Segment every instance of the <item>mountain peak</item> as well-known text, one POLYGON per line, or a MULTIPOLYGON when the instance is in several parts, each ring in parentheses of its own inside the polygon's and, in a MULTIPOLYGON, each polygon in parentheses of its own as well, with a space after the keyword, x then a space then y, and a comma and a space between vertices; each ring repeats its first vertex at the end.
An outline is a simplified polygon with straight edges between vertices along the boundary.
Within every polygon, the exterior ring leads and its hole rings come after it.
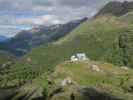
POLYGON ((97 16, 106 15, 107 14, 117 16, 121 16, 133 10, 133 1, 123 1, 125 2, 117 1, 112 1, 108 3, 95 15, 97 16))

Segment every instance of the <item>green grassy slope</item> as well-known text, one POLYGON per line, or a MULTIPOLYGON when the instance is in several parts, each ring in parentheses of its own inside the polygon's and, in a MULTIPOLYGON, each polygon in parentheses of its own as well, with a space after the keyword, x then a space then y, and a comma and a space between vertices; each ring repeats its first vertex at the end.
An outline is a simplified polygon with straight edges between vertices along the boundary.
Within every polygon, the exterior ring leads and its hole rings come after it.
MULTIPOLYGON (((53 91, 61 86, 62 81, 67 78, 69 78, 72 82, 72 84, 68 84, 65 86, 61 88, 63 88, 63 92, 58 93, 60 94, 56 94, 49 100, 68 100, 69 96, 70 98, 71 93, 74 93, 76 98, 76 100, 83 100, 83 99, 79 99, 80 95, 82 97, 80 93, 77 95, 76 88, 83 87, 91 87, 95 88, 99 91, 100 91, 122 98, 122 100, 132 100, 132 93, 130 90, 130 86, 133 80, 132 81, 133 70, 131 69, 125 70, 123 69, 108 63, 99 62, 91 61, 85 61, 83 62, 70 63, 70 62, 63 63, 57 66, 54 72, 50 75, 49 80, 51 80, 52 84, 49 89, 49 94, 53 92, 50 91, 53 91), (92 66, 95 65, 101 70, 99 72, 92 70, 92 66)), ((90 99, 93 100, 104 100, 99 98, 95 99, 90 99)), ((91 95, 96 95, 94 94, 89 94, 91 95)), ((106 100, 110 100, 109 98, 106 100)), ((86 100, 88 100, 88 99, 84 99, 86 100)), ((89 99, 89 95, 88 96, 89 99)))
POLYGON ((66 60, 69 60, 71 55, 75 53, 82 52, 86 53, 89 58, 94 60, 98 60, 113 63, 117 65, 126 65, 132 67, 132 60, 133 62, 132 52, 128 52, 133 50, 132 45, 133 41, 131 37, 132 37, 132 24, 131 24, 127 22, 119 21, 118 18, 109 16, 103 16, 91 21, 87 21, 71 32, 70 34, 56 42, 49 44, 45 45, 41 45, 40 47, 34 49, 27 55, 23 58, 9 70, 9 75, 11 79, 11 80, 15 78, 24 80, 28 80, 34 78, 42 73, 52 69, 58 64, 66 60), (124 47, 120 46, 124 44, 124 47))
POLYGON ((131 23, 133 23, 133 11, 130 12, 120 17, 120 20, 125 21, 131 23))
POLYGON ((13 55, 5 51, 2 51, 1 49, 0 54, 0 66, 2 66, 2 64, 5 64, 10 61, 13 61, 15 58, 13 55))
POLYGON ((31 82, 33 83, 28 83, 23 86, 19 89, 17 94, 15 95, 13 100, 20 100, 16 98, 24 97, 23 96, 25 95, 25 97, 28 97, 27 100, 31 100, 34 98, 34 94, 47 95, 48 99, 49 100, 70 100, 71 94, 73 93, 75 97, 76 100, 132 100, 132 96, 133 88, 132 90, 133 74, 133 70, 129 68, 129 69, 126 70, 112 64, 108 63, 100 62, 96 61, 92 61, 86 60, 88 61, 75 62, 71 63, 73 62, 66 61, 56 66, 54 71, 47 77, 48 82, 49 81, 46 85, 46 74, 42 74, 41 76, 36 79, 31 82), (89 90, 92 92, 86 91, 89 94, 85 96, 84 92, 83 94, 81 90, 87 88, 93 88, 97 90, 98 91, 101 98, 106 97, 108 97, 104 99, 100 99, 95 93, 95 91, 93 95, 93 91, 89 90), (66 79, 70 79, 71 81, 71 83, 69 83, 64 86, 62 86, 62 81, 66 79), (95 65, 101 70, 97 71, 93 70, 93 67, 91 67, 95 65), (120 99, 110 99, 112 95, 113 97, 118 98, 122 98, 120 99), (103 93, 103 95, 100 95, 100 93, 103 93), (45 91, 46 89, 47 91, 47 92, 45 91), (59 92, 56 91, 59 90, 59 92), (94 99, 89 99, 92 98, 94 99), (61 88, 61 92, 60 90, 61 88))

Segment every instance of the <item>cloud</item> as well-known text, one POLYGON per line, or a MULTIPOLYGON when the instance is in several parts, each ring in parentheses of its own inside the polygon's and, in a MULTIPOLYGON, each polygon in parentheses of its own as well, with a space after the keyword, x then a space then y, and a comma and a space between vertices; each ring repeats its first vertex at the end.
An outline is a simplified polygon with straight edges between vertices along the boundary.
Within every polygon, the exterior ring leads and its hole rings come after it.
MULTIPOLYGON (((112 0, 0 0, 0 36, 2 33, 2 35, 4 34, 8 36, 13 36, 17 32, 22 29, 26 29, 32 26, 37 25, 48 25, 61 23, 65 23, 71 20, 77 19, 88 16, 89 17, 93 16, 103 5, 112 0)), ((124 0, 120 0, 118 1, 122 1, 124 0)), ((133 0, 129 0, 129 1, 133 1, 133 0)))
POLYGON ((45 14, 47 15, 38 16, 26 18, 21 18, 17 20, 17 23, 23 24, 36 25, 45 25, 48 26, 46 25, 58 24, 62 22, 56 17, 57 16, 51 15, 45 14))
POLYGON ((32 26, 28 25, 0 25, 0 35, 7 36, 7 37, 11 37, 15 35, 21 30, 28 30, 32 28, 32 26))
POLYGON ((72 8, 75 7, 88 6, 86 7, 90 6, 90 7, 94 6, 98 4, 98 5, 101 4, 102 4, 106 1, 102 0, 58 0, 58 1, 60 5, 72 7, 72 8))

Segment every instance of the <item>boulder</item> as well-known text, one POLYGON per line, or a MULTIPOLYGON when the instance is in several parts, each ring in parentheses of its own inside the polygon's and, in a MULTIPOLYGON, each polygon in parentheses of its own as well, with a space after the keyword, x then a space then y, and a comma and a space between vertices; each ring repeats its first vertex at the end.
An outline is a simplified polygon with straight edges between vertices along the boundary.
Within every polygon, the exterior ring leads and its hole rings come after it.
POLYGON ((32 59, 30 58, 28 58, 26 59, 27 63, 31 63, 32 61, 32 59))
POLYGON ((124 66, 122 66, 121 69, 126 70, 128 70, 128 67, 124 66))
POLYGON ((67 77, 67 78, 61 81, 61 86, 64 86, 72 84, 72 81, 70 77, 67 77))
POLYGON ((96 65, 92 65, 91 67, 93 71, 100 72, 100 68, 96 65))

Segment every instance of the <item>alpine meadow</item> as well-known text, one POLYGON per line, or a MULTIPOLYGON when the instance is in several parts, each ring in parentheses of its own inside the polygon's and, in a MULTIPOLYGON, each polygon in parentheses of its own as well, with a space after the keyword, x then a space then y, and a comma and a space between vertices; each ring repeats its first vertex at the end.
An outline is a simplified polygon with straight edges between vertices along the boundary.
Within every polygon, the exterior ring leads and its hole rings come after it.
POLYGON ((115 0, 114 1, 108 0, 61 0, 50 0, 45 2, 45 0, 28 0, 30 1, 13 0, 12 3, 7 0, 0 0, 0 17, 3 21, 4 25, 0 22, 0 83, 0 100, 133 100, 133 31, 133 1, 115 0), (11 32, 8 33, 8 35, 2 36, 1 33, 4 29, 9 32, 9 28, 13 28, 11 32), (9 16, 14 16, 17 18, 11 22, 9 16), (1 5, 6 3, 10 5, 6 8, 2 8, 3 6, 1 5), (7 36, 16 30, 14 35, 10 37, 7 36), (14 10, 10 13, 6 9, 14 10), (47 13, 54 14, 54 16, 47 15, 47 13), (32 27, 28 27, 23 25, 31 25, 32 27), (5 26, 6 22, 11 24, 5 26), (18 27, 15 30, 15 28, 14 24, 18 27), (94 10, 91 9, 96 9, 96 13, 94 10), (22 5, 18 4, 22 2, 22 5), (74 10, 79 8, 79 10, 74 10), (7 16, 5 17, 1 17, 2 16, 7 16))

